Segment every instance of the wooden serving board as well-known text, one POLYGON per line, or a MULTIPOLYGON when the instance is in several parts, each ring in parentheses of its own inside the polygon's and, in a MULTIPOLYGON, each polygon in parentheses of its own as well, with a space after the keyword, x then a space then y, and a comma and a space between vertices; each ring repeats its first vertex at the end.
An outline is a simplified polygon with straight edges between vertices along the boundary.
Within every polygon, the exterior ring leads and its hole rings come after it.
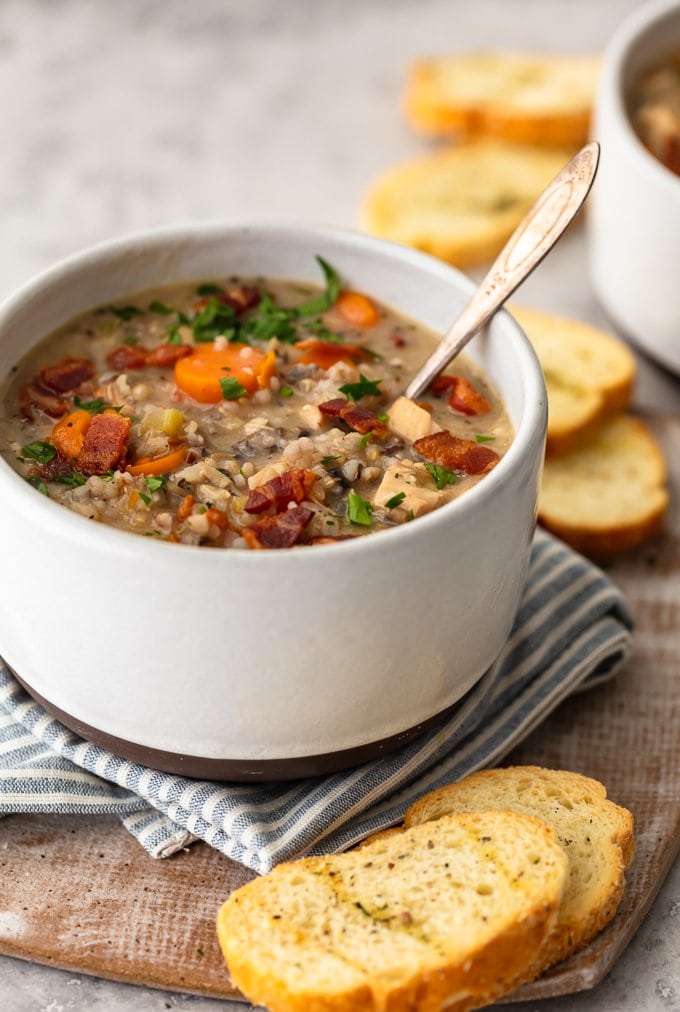
MULTIPOLYGON (((230 892, 254 875, 202 843, 166 861, 153 861, 113 817, 17 816, 0 821, 0 953, 117 980, 214 997, 237 998, 226 973, 213 929, 217 909, 230 892)), ((531 763, 583 772, 604 781, 612 798, 635 812, 637 849, 620 912, 610 926, 583 950, 513 996, 512 1000, 534 1000, 593 988, 607 973, 635 933, 680 849, 680 482, 680 416, 658 416, 651 422, 673 468, 671 518, 666 536, 611 566, 610 574, 631 599, 637 622, 635 656, 611 683, 566 701, 505 760, 514 763, 531 763)))

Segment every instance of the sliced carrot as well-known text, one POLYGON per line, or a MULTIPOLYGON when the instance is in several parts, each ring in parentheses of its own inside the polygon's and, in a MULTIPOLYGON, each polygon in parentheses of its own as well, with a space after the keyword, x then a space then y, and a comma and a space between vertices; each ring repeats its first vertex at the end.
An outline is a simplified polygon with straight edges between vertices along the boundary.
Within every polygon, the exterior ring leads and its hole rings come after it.
POLYGON ((351 326, 362 328, 369 328, 375 325, 379 319, 379 314, 374 304, 367 296, 355 291, 342 291, 333 307, 351 326))
POLYGON ((183 465, 186 459, 187 447, 188 446, 184 445, 179 448, 157 458, 143 458, 128 466, 126 469, 131 475, 161 475, 172 471, 183 465))
POLYGON ((180 521, 187 519, 191 514, 196 501, 194 495, 188 494, 183 498, 177 511, 177 519, 180 521))
POLYGON ((82 449, 86 432, 89 427, 93 417, 87 410, 77 409, 62 417, 54 426, 50 435, 50 441, 55 447, 60 455, 70 460, 75 460, 79 455, 82 449))
POLYGON ((261 365, 257 371, 257 378, 259 387, 264 388, 269 387, 271 380, 276 373, 276 356, 274 351, 270 350, 266 355, 261 365))
POLYGON ((202 403, 217 403, 223 399, 224 393, 220 381, 226 379, 233 379, 242 385, 248 395, 255 393, 263 383, 259 382, 260 371, 264 369, 271 379, 275 366, 275 359, 267 361, 269 357, 263 352, 242 343, 232 343, 223 348, 216 348, 211 344, 207 344, 176 363, 174 373, 175 383, 182 391, 202 403))
POLYGON ((359 345, 353 344, 344 344, 320 340, 315 338, 299 341, 295 347, 303 353, 299 361, 304 364, 314 364, 324 369, 329 369, 338 362, 344 362, 350 365, 355 365, 365 357, 365 353, 359 345))

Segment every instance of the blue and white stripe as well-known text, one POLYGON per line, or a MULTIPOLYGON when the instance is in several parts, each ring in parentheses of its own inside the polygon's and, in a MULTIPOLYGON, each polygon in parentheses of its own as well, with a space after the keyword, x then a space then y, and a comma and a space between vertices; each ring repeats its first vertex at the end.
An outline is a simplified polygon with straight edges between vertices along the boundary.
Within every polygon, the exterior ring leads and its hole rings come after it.
POLYGON ((632 619, 625 599, 603 572, 541 531, 535 537, 526 588, 511 635, 499 659, 462 701, 447 720, 393 754, 354 769, 334 775, 281 784, 220 784, 165 774, 128 761, 78 737, 48 715, 18 684, 7 667, 0 661, 0 816, 19 812, 114 813, 153 857, 166 857, 200 839, 256 871, 265 872, 278 863, 304 853, 325 853, 345 849, 365 836, 400 820, 408 806, 421 794, 500 760, 568 695, 608 679, 631 652, 632 619))

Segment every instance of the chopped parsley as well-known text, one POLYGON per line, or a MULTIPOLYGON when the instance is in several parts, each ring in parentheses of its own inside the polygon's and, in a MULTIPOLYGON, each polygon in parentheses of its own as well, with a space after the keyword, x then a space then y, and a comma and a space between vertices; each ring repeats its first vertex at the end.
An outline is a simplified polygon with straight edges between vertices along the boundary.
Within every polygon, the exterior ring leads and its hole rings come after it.
POLYGON ((458 476, 454 473, 448 470, 441 465, 430 463, 425 463, 425 467, 432 477, 437 489, 441 490, 448 485, 454 485, 458 480, 458 476))
POLYGON ((206 343, 214 341, 218 336, 223 336, 230 341, 238 340, 238 331, 236 315, 232 307, 215 298, 211 298, 208 302, 193 318, 190 322, 195 343, 206 343))
POLYGON ((316 259, 323 272, 326 283, 326 288, 323 292, 297 307, 297 313, 302 316, 318 315, 328 310, 336 301, 340 292, 342 281, 340 276, 334 268, 318 254, 316 259))
POLYGON ((127 322, 138 316, 143 315, 142 310, 135 306, 130 305, 123 307, 117 307, 111 305, 104 307, 105 310, 113 314, 121 320, 127 322))
POLYGON ((330 465, 337 461, 342 459, 340 455, 336 456, 327 456, 322 458, 320 462, 323 467, 326 468, 330 465))
POLYGON ((232 400, 240 398, 246 395, 247 392, 244 386, 236 379, 232 377, 226 377, 219 380, 223 396, 225 400, 232 400))
POLYGON ((149 311, 161 315, 172 315, 176 310, 157 300, 153 300, 149 305, 149 311))
POLYGON ((139 498, 144 502, 144 504, 148 506, 151 502, 151 498, 150 496, 138 491, 139 498))
POLYGON ((34 476, 26 479, 29 483, 41 493, 49 498, 49 492, 47 486, 43 480, 38 476, 34 476))
POLYGON ((108 482, 112 481, 114 477, 114 470, 108 470, 105 474, 100 476, 101 480, 108 482))
POLYGON ((475 439, 478 444, 482 444, 494 441, 496 437, 492 436, 478 434, 475 435, 475 439))
POLYGON ((21 451, 22 459, 27 458, 33 460, 42 465, 46 464, 53 460, 56 454, 56 449, 52 444, 42 441, 34 441, 24 446, 21 451))
POLYGON ((391 509, 395 508, 401 504, 405 498, 406 494, 403 492, 399 492, 386 501, 384 505, 386 509, 391 509))
POLYGON ((145 478, 146 484, 150 492, 154 493, 162 489, 165 485, 167 481, 167 475, 162 475, 158 476, 148 476, 145 478))
POLYGON ((260 300, 254 312, 241 326, 241 341, 250 338, 260 341, 267 341, 275 337, 285 343, 296 343, 299 337, 293 322, 297 314, 297 309, 281 308, 267 292, 262 292, 260 300))
POLYGON ((177 323, 168 328, 167 335, 167 343, 174 345, 181 345, 183 342, 180 334, 179 333, 179 328, 180 324, 177 323))
POLYGON ((279 395, 286 398, 292 396, 294 392, 290 386, 282 386, 279 390, 279 395))
POLYGON ((371 430, 362 436, 358 444, 361 449, 365 448, 370 440, 372 435, 371 430))
POLYGON ((371 526, 372 522, 372 512, 373 508, 372 504, 355 493, 351 492, 348 496, 347 505, 347 518, 352 523, 364 526, 371 526))
POLYGON ((374 381, 370 381, 360 372, 359 376, 360 378, 358 383, 348 383, 339 387, 340 392, 346 394, 351 401, 357 401, 365 396, 380 395, 381 392, 379 387, 382 380, 374 381))
POLYGON ((330 343, 341 344, 345 344, 345 338, 340 334, 329 329, 320 318, 306 325, 319 339, 330 343))
POLYGON ((135 345, 139 343, 138 338, 130 336, 124 339, 123 342, 126 345, 135 345))
POLYGON ((123 406, 109 406, 103 399, 99 398, 89 401, 81 401, 79 397, 75 396, 73 402, 75 408, 86 411, 94 415, 101 413, 106 410, 111 410, 120 411, 123 406))
POLYGON ((224 293, 224 288, 214 283, 209 282, 201 284, 197 287, 196 292, 199 296, 210 296, 224 293))
POLYGON ((74 470, 69 474, 57 476, 54 480, 59 483, 66 485, 70 488, 75 488, 84 485, 87 479, 82 473, 76 470, 74 470))

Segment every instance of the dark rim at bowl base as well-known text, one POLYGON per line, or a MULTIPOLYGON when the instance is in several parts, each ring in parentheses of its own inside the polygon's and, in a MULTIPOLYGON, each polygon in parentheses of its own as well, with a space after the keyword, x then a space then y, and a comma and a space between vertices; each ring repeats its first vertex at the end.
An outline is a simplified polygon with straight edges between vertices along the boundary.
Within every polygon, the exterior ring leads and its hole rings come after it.
POLYGON ((319 755, 259 760, 209 758, 181 754, 148 747, 111 735, 83 722, 57 707, 35 691, 12 669, 13 675, 25 690, 51 715, 79 736, 128 760, 163 772, 195 779, 241 782, 262 782, 280 780, 292 780, 334 773, 380 758, 408 743, 451 714, 460 704, 461 700, 424 721, 395 735, 363 745, 319 755))

